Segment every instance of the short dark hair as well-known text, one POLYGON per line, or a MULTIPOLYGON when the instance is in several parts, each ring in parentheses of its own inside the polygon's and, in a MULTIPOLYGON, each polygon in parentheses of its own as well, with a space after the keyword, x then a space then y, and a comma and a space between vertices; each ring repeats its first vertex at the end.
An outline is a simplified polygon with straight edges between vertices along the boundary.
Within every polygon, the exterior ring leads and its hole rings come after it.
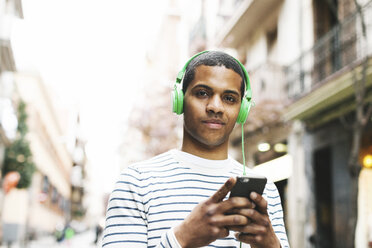
POLYGON ((235 58, 223 52, 219 51, 208 51, 194 58, 188 65, 185 71, 185 74, 183 80, 183 84, 182 89, 184 94, 185 94, 189 84, 192 82, 195 76, 195 70, 198 66, 202 65, 211 66, 223 66, 229 69, 233 70, 240 75, 242 79, 241 86, 240 91, 241 89, 241 97, 245 96, 244 95, 245 87, 245 83, 246 79, 243 71, 240 65, 235 58))

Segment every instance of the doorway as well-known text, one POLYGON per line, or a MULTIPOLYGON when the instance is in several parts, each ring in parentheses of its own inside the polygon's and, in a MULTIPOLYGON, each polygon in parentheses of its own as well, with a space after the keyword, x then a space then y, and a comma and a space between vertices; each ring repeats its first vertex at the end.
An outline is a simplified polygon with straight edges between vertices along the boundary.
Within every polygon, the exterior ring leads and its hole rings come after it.
POLYGON ((332 156, 330 147, 326 147, 315 151, 314 154, 314 179, 315 195, 316 217, 316 240, 315 238, 316 247, 321 248, 330 248, 334 247, 333 232, 333 222, 334 224, 333 216, 334 208, 332 198, 333 200, 332 177, 332 156))

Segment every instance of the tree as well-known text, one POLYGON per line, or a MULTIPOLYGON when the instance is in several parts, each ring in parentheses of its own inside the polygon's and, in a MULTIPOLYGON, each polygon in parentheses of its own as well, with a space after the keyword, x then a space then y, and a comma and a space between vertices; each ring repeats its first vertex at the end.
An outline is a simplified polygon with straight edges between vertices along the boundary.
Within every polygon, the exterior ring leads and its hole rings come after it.
MULTIPOLYGON (((142 143, 147 157, 151 157, 157 155, 175 147, 180 142, 180 138, 177 134, 177 131, 181 130, 180 124, 177 120, 176 115, 171 110, 171 106, 170 97, 158 97, 161 96, 171 96, 170 88, 162 86, 158 86, 155 88, 151 89, 151 92, 146 92, 146 102, 151 102, 151 104, 141 105, 137 105, 131 113, 130 122, 130 128, 129 132, 133 132, 133 128, 137 130, 142 134, 142 143)), ((127 147, 134 141, 129 139, 125 147, 127 147)))
POLYGON ((26 138, 26 135, 28 131, 27 121, 26 104, 20 100, 17 111, 18 119, 17 136, 10 146, 6 148, 5 152, 5 156, 4 163, 2 170, 2 175, 6 176, 5 175, 10 172, 15 171, 20 174, 20 179, 16 187, 21 189, 22 188, 27 188, 30 186, 32 179, 32 175, 35 170, 35 166, 32 160, 32 153, 30 149, 30 145, 26 138))

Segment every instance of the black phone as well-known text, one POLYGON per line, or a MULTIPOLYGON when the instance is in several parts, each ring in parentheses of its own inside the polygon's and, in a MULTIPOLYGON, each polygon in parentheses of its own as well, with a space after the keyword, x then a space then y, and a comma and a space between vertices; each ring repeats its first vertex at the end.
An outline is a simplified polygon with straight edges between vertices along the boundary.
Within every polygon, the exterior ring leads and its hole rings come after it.
POLYGON ((265 177, 258 177, 255 175, 246 175, 244 176, 239 176, 237 177, 237 181, 233 188, 232 189, 230 195, 230 197, 238 196, 239 197, 246 197, 251 200, 250 197, 251 192, 255 192, 261 195, 263 193, 265 186, 267 182, 267 178, 265 177))

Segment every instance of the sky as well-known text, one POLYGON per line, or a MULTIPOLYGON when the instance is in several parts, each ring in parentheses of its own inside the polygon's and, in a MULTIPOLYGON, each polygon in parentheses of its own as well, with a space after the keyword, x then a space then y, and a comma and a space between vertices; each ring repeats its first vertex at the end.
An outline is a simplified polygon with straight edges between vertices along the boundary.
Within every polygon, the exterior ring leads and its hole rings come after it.
POLYGON ((138 97, 142 85, 141 76, 143 72, 146 50, 153 42, 157 31, 160 25, 167 1, 135 0, 130 1, 124 0, 24 0, 23 5, 24 19, 15 22, 12 37, 12 43, 18 71, 30 71, 39 73, 46 84, 51 87, 57 92, 58 104, 67 109, 79 109, 81 116, 81 124, 84 135, 87 139, 86 151, 96 184, 96 188, 108 193, 113 187, 113 179, 118 177, 117 148, 125 131, 126 121, 132 107, 138 97))

